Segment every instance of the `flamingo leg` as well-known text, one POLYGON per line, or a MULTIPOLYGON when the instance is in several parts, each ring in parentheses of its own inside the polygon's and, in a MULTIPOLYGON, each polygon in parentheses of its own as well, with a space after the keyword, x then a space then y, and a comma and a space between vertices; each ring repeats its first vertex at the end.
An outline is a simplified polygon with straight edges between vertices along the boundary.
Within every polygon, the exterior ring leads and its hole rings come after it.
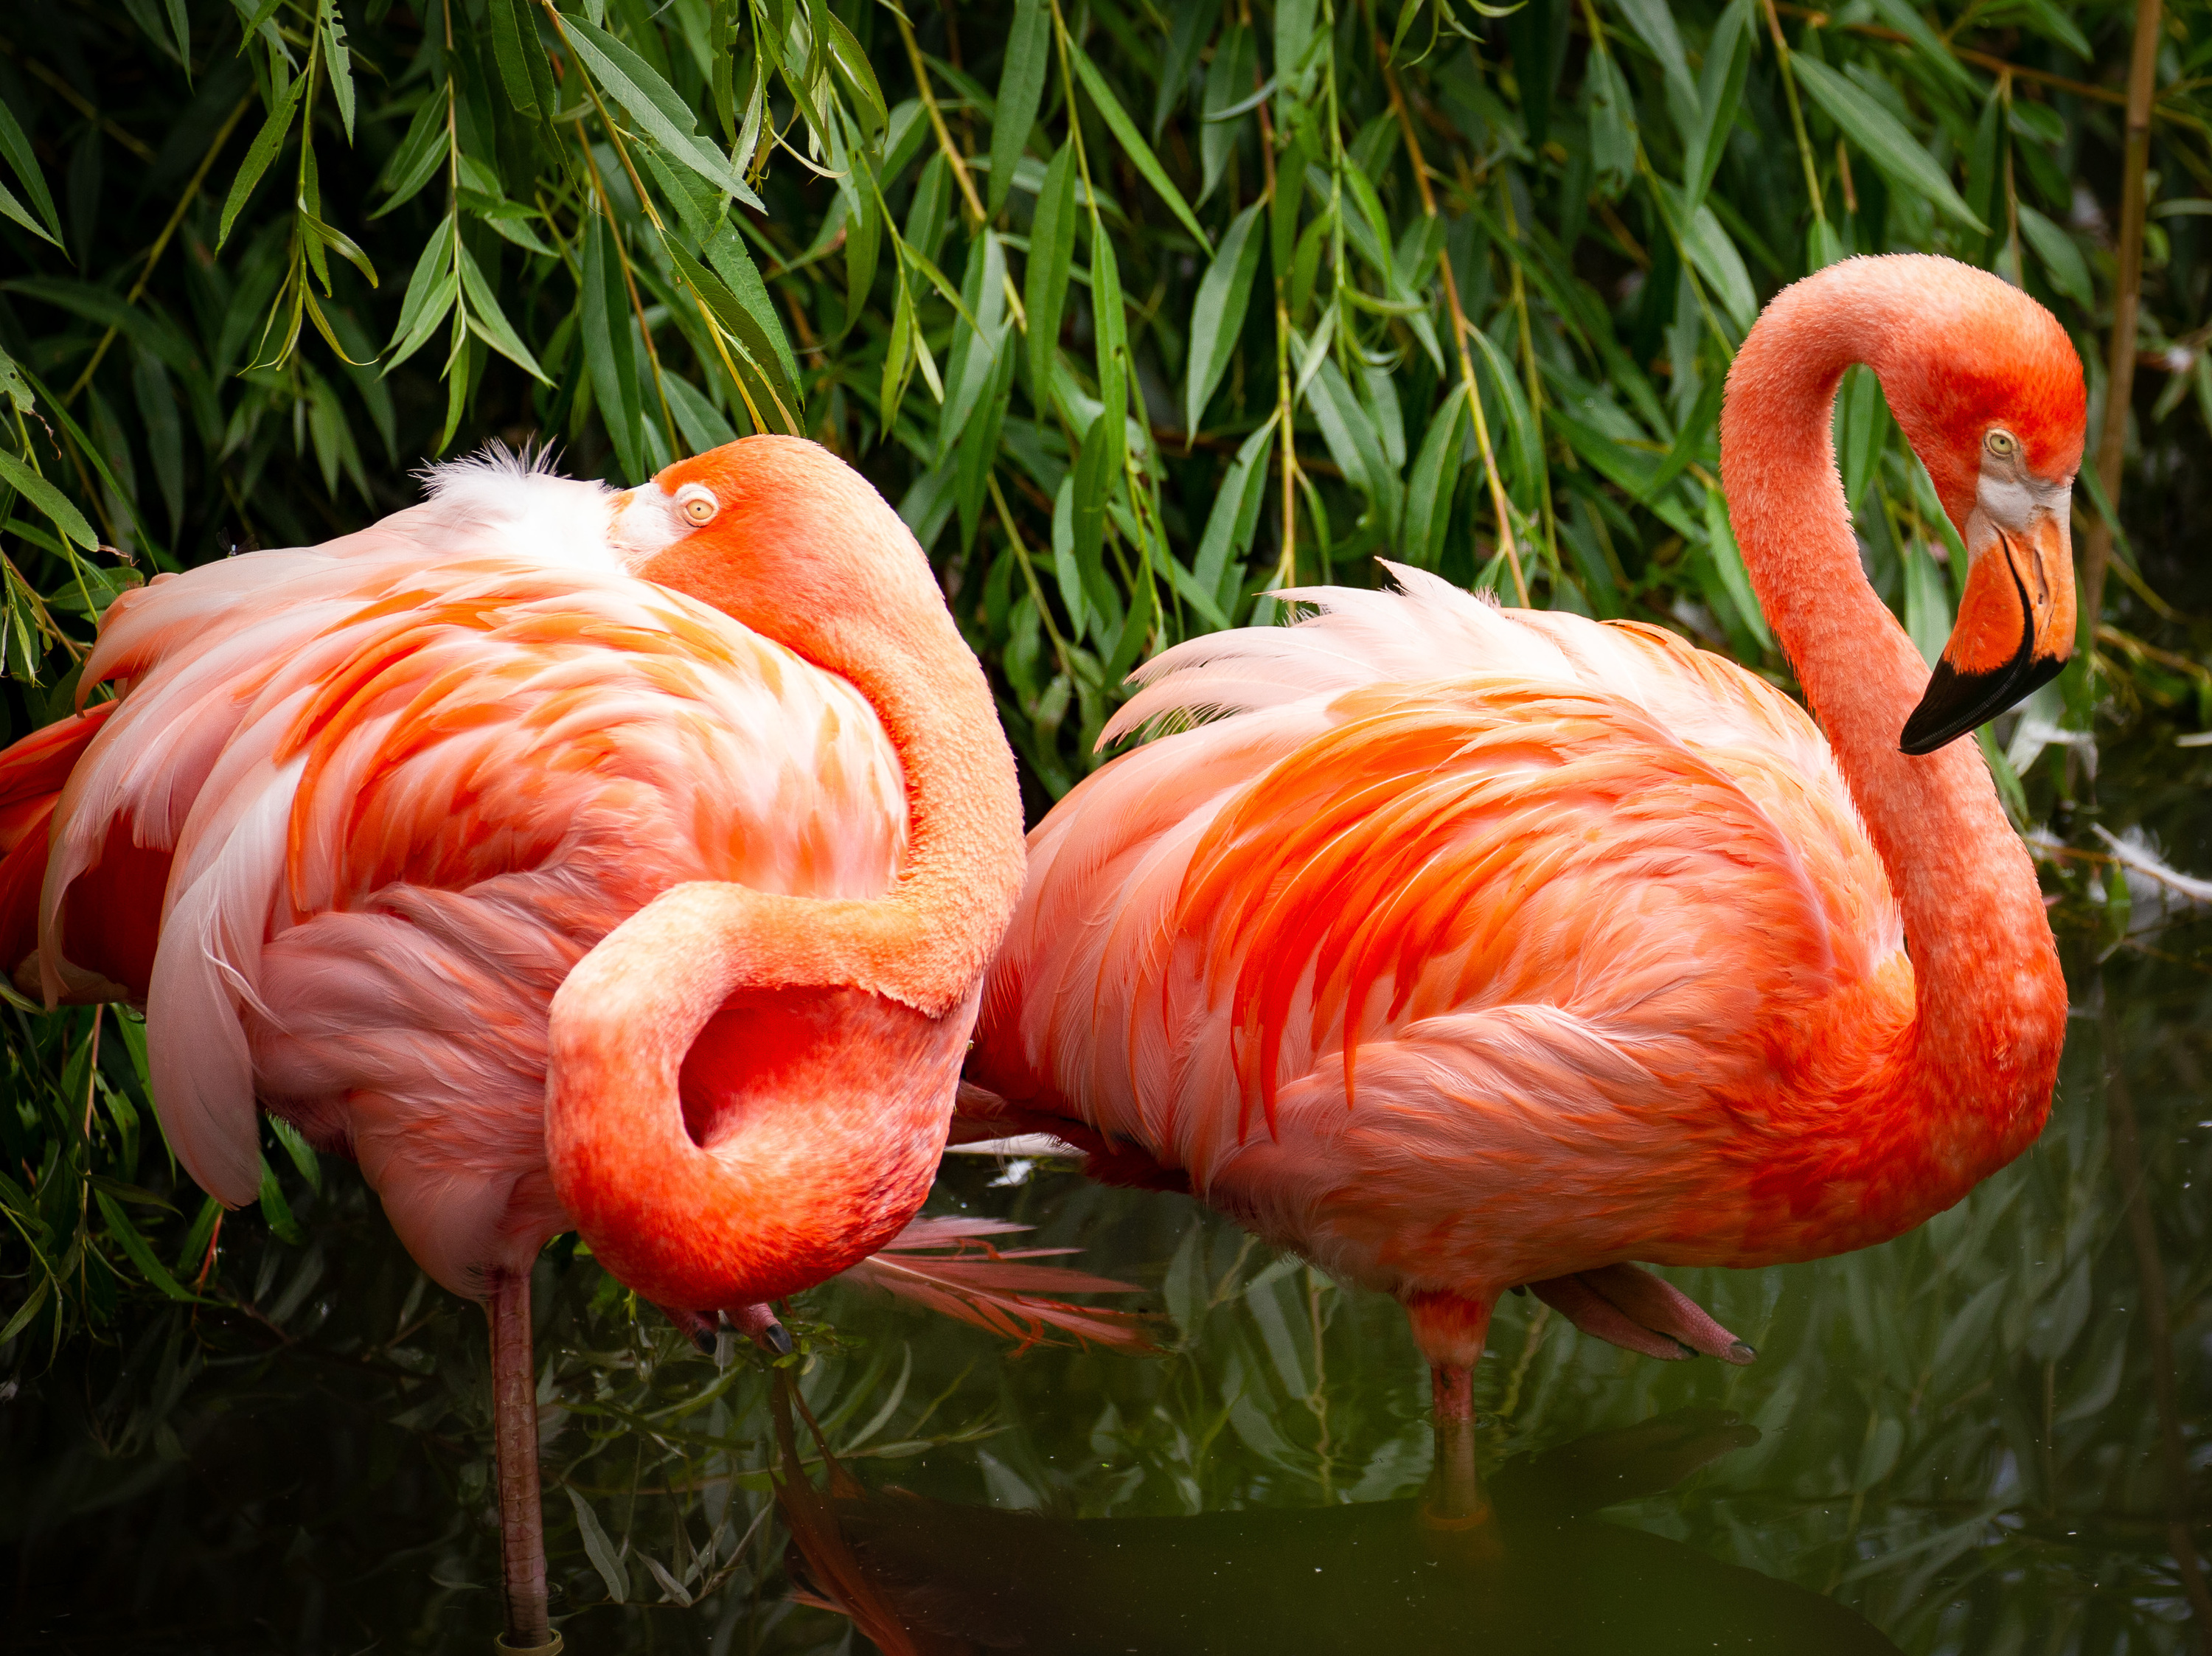
POLYGON ((1472 1380, 1474 1367, 1481 1356, 1492 1302, 1447 1293, 1423 1292, 1407 1295, 1404 1301, 1416 1342, 1431 1363, 1436 1451, 1429 1488, 1421 1508, 1425 1524, 1449 1532, 1486 1526, 1492 1516, 1491 1504, 1481 1486, 1476 1463, 1472 1380))
POLYGON ((506 1629, 501 1647, 516 1651, 559 1647, 558 1636, 550 1631, 539 1476, 538 1414, 532 1359, 529 1277, 526 1272, 499 1275, 485 1307, 490 1327, 496 1475, 501 1521, 506 1629))

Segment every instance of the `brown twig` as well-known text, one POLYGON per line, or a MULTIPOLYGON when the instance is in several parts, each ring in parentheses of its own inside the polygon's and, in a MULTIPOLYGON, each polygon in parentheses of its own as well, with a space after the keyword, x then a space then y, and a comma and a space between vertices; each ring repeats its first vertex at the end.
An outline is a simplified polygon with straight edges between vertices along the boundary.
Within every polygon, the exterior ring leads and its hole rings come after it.
MULTIPOLYGON (((2112 323, 2108 342, 2107 385, 2096 460, 2098 476, 2112 512, 2117 514, 2120 495, 2125 434, 2136 363, 2150 118, 2162 9, 2160 0, 2137 0, 2128 94, 2112 323)), ((2110 524, 2101 513, 2092 524, 2085 553, 2082 614, 2093 629, 2100 615, 2106 567, 2112 554, 2112 535, 2110 524)))
POLYGON ((904 13, 894 8, 893 12, 915 76, 917 88, 940 149, 953 173, 975 227, 980 227, 988 221, 965 161, 953 142, 931 87, 926 64, 911 26, 904 13))

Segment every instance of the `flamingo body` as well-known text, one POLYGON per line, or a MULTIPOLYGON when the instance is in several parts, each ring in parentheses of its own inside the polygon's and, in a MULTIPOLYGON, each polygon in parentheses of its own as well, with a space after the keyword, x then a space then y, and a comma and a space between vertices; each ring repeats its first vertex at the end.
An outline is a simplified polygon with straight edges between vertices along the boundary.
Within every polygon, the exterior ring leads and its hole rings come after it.
POLYGON ((1074 789, 1032 838, 1029 893, 992 975, 970 1077, 1018 1105, 1045 1104, 1185 1172, 1205 1198, 1347 1279, 1401 1294, 1542 1278, 1632 1258, 1685 1264, 1757 1264, 1832 1251, 1838 1240, 1888 1234, 1945 1204, 1987 1168, 1943 1169, 1884 1141, 1896 1052, 1911 1038, 1913 981, 1896 905, 1832 758, 1808 716, 1762 680, 1656 629, 1498 608, 1416 571, 1396 570, 1401 592, 1304 591, 1322 612, 1303 624, 1200 640, 1159 658, 1109 736, 1179 712, 1233 714, 1139 748, 1074 789))
MULTIPOLYGON (((525 1267, 547 1237, 573 1223, 550 1186, 543 1123, 550 1001, 571 968, 616 925, 676 884, 710 880, 805 897, 877 897, 891 884, 907 829, 901 765, 873 709, 850 684, 725 614, 632 574, 609 535, 611 496, 594 485, 489 465, 445 470, 429 501, 324 547, 247 554, 118 598, 83 677, 128 684, 120 705, 94 710, 47 833, 21 838, 0 878, 19 894, 41 858, 35 968, 48 994, 101 998, 113 985, 145 1006, 155 1090, 170 1142, 198 1181, 230 1204, 252 1201, 259 1183, 256 1096, 323 1147, 354 1156, 417 1262, 455 1292, 481 1295, 486 1273, 525 1267)), ((876 1120, 887 1215, 838 1216, 863 1255, 911 1216, 935 1164, 928 1087, 958 1061, 953 1048, 876 1120)), ((685 1114, 696 1132, 714 1125, 718 1078, 763 1055, 726 1026, 714 1028, 684 1078, 685 1114)), ((18 749, 7 761, 15 791, 31 793, 56 779, 45 753, 18 749)), ((862 1006, 855 1046, 869 1048, 882 1012, 862 1006)), ((762 1036, 767 1012, 725 1014, 762 1036)))
POLYGON ((986 990, 963 1132, 1043 1126, 1078 1143, 1102 1177, 1188 1184, 1267 1240, 1403 1300, 1437 1374, 1439 1421, 1466 1418, 1468 1378, 1498 1294, 1525 1282, 1588 1331, 1656 1356, 1756 1355, 1673 1289, 1629 1263, 1753 1265, 1826 1255, 1887 1239, 1947 1207, 2031 1143, 2047 1116, 2065 1020, 2065 989, 2031 866, 1966 732, 2058 671, 2073 644, 2068 497, 2082 440, 2079 360, 2049 312, 1988 274, 1940 259, 1899 255, 1833 265, 1777 296, 1734 363, 1723 418, 1722 469, 1746 566, 1820 723, 1758 677, 1651 627, 1498 608, 1417 571, 1395 570, 1400 591, 1288 591, 1313 617, 1190 640, 1155 660, 1104 739, 1175 726, 1085 779, 1036 829, 1023 902, 986 990), (1871 363, 1972 559, 1956 627, 1933 679, 1865 582, 1834 464, 1829 415, 1844 368, 1871 363))

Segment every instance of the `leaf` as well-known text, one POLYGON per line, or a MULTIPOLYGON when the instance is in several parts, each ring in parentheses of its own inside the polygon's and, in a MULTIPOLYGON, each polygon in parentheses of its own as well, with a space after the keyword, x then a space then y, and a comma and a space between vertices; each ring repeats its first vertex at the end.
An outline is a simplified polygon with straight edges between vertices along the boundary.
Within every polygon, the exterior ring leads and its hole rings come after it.
POLYGON ((1063 144, 1048 167, 1036 202, 1025 271, 1024 309, 1028 318, 1027 343, 1031 399, 1041 410, 1048 404, 1060 322, 1070 279, 1075 225, 1075 159, 1072 144, 1063 144))
POLYGON ((988 210, 994 218, 1002 208, 1012 183, 1014 172, 1036 117, 1049 63, 1051 43, 1050 14, 1045 0, 1017 0, 996 104, 992 135, 988 210))
POLYGON ((1235 147, 1239 129, 1237 120, 1224 112, 1242 106, 1257 83, 1257 41, 1251 30, 1239 23, 1228 28, 1218 43, 1205 82, 1200 148, 1203 182, 1200 201, 1212 194, 1235 147))
POLYGON ((172 1300, 190 1302, 198 1301, 198 1296, 179 1284, 155 1255, 115 1198, 104 1189, 95 1191, 95 1199, 107 1224, 109 1234, 121 1247, 148 1282, 172 1300))
POLYGON ((605 219, 595 215, 586 226, 581 282, 581 335, 595 397, 625 481, 642 482, 648 474, 643 458, 642 418, 626 298, 605 219))
POLYGON ((52 484, 30 469, 17 455, 0 449, 0 481, 12 486, 52 521, 67 539, 88 551, 97 549, 99 542, 83 516, 52 484))
POLYGON ((1905 36, 1920 54, 1923 60, 1964 97, 1978 100, 1983 92, 1975 79, 1908 0, 1873 0, 1875 10, 1887 26, 1905 36))
POLYGON ((1636 163, 1637 139, 1632 100, 1609 52, 1593 50, 1589 58, 1585 86, 1593 182, 1599 191, 1609 197, 1618 197, 1633 175, 1636 163))
POLYGON ((617 1604, 626 1604, 630 1586, 620 1556, 593 1509, 574 1488, 566 1490, 574 1509, 586 1554, 606 1587, 611 1599, 617 1604))
POLYGON ((349 143, 353 140, 356 99, 344 21, 335 0, 320 0, 319 21, 324 65, 349 143))
POLYGON ((295 77, 265 119, 235 177, 221 218, 217 240, 218 250, 226 243, 237 218, 260 179, 282 148, 306 84, 306 76, 295 77))
POLYGON ((1721 584, 1742 620, 1764 648, 1771 649, 1774 644, 1734 536, 1724 499, 1717 490, 1706 491, 1705 519, 1709 549, 1721 584))
POLYGON ((520 113, 534 117, 549 112, 540 110, 526 52, 542 52, 533 23, 529 26, 530 39, 526 45, 524 38, 525 25, 515 11, 520 0, 488 0, 495 58, 512 106, 520 113))
POLYGON ((1859 149, 1863 149, 1891 184, 1923 197, 1947 215, 1972 229, 1986 234, 1989 227, 1968 208, 1944 173, 1896 118, 1840 73, 1801 53, 1790 59, 1799 82, 1859 149))
POLYGON ((544 384, 550 384, 532 353, 514 332, 465 241, 455 239, 458 268, 463 293, 466 297, 471 331, 486 343, 544 384))
POLYGON ((260 1163, 261 1176, 258 1203, 264 1220, 272 1233, 282 1240, 295 1247, 303 1245, 304 1237, 277 1183, 274 1171, 264 1157, 260 1163))
POLYGON ((43 228, 27 219, 19 220, 58 247, 63 246, 62 228, 55 205, 36 161, 30 142, 5 100, 0 100, 0 153, 25 189, 43 222, 43 228))
POLYGON ((132 376, 134 393, 144 429, 148 450, 173 538, 182 523, 185 506, 185 465, 182 428, 176 391, 159 356, 143 346, 135 348, 132 376))
POLYGON ((1263 203, 1256 200, 1232 220, 1198 289, 1191 317, 1185 414, 1185 430, 1194 434, 1200 428, 1204 414, 1234 355, 1248 312, 1263 244, 1255 232, 1263 203))
POLYGON ((1437 567, 1459 474, 1468 413, 1467 391, 1455 384, 1430 424, 1407 482, 1403 554, 1407 562, 1427 570, 1437 567))
POLYGON ((723 192, 758 210, 766 211, 764 204, 737 173, 727 158, 696 134, 692 112, 659 76, 631 49, 604 30, 570 15, 562 22, 572 47, 593 78, 662 149, 698 173, 723 192))
POLYGON ((830 63, 858 106, 861 127, 871 139, 879 139, 887 128, 888 114, 880 86, 864 50, 842 20, 822 0, 813 0, 812 13, 817 34, 828 48, 830 63))
POLYGON ((1741 100, 1755 34, 1754 0, 1734 0, 1716 25, 1708 44, 1698 88, 1699 112, 1696 127, 1686 135, 1683 185, 1686 209, 1693 212, 1701 205, 1725 151, 1741 100))
POLYGON ((2077 245, 2063 228, 2025 202, 2016 203, 2021 233, 2035 251, 2056 288, 2088 312, 2094 310, 2094 294, 2088 267, 2077 245))
POLYGON ((1079 48, 1071 46, 1068 52, 1080 79, 1127 157, 1200 245, 1210 253, 1212 246, 1188 206, 1131 119, 1114 95, 1099 70, 1079 48))
POLYGON ((386 165, 377 186, 389 192, 389 198, 370 215, 373 220, 388 214, 419 192, 439 171, 449 156, 446 100, 434 95, 424 97, 405 135, 386 165))
MULTIPOLYGON (((1742 258, 1709 203, 1678 220, 1684 251, 1695 270, 1711 286, 1722 307, 1741 332, 1747 331, 1758 315, 1758 300, 1742 258)), ((1680 202, 1679 193, 1662 183, 1662 187, 1674 203, 1680 202)))

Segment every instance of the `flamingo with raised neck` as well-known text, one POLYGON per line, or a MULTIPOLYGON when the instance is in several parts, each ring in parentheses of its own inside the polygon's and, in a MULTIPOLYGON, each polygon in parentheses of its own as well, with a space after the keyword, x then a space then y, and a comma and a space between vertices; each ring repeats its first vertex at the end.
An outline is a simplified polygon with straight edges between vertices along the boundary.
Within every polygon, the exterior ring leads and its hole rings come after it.
POLYGON ((1524 1283, 1586 1331, 1655 1357, 1755 1355, 1682 1294, 1635 1264, 1753 1266, 1828 1255, 1893 1237, 1953 1204, 2033 1140, 2047 1114, 2065 1022, 2065 989, 2033 868, 1972 742, 1955 739, 2057 671, 2075 643, 2068 510, 2084 430, 2082 373, 2067 335, 2039 305, 1989 274, 1936 258, 1850 259, 1778 294, 1735 359, 1722 423, 1722 475, 1748 573, 1820 724, 1760 678, 1655 628, 1494 607, 1412 569, 1395 593, 1320 588, 1281 595, 1319 611, 1301 623, 1201 637, 1154 660, 1106 738, 1212 716, 1118 757, 1070 793, 1034 832, 1023 903, 988 982, 959 1135, 1042 1128, 1082 1146, 1100 1178, 1183 1187, 1340 1278, 1397 1294, 1431 1367, 1440 1424, 1468 1418, 1472 1375, 1498 1295, 1524 1283), (1866 582, 1832 454, 1830 416, 1841 375, 1869 364, 1972 555, 1955 628, 1933 676, 1866 582))

